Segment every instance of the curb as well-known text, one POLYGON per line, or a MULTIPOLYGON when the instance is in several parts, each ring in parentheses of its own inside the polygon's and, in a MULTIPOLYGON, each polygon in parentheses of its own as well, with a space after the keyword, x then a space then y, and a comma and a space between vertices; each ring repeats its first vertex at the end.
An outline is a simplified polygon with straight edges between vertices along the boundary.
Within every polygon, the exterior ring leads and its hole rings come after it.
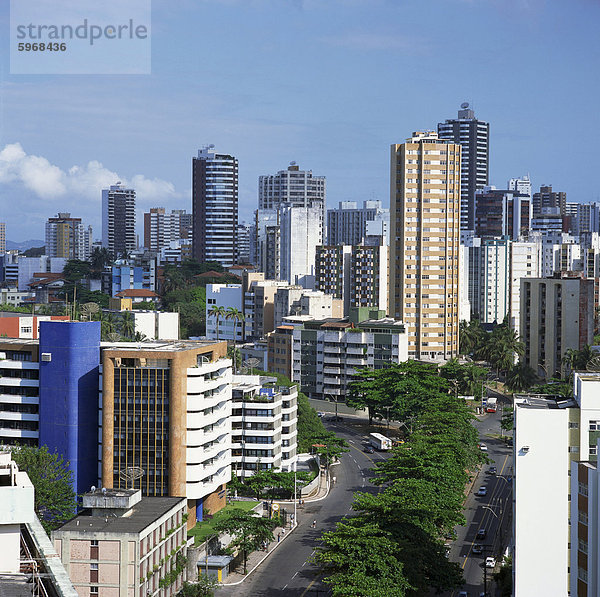
MULTIPOLYGON (((222 583, 218 586, 226 587, 239 585, 245 581, 277 548, 284 541, 294 532, 297 530, 298 524, 296 520, 294 525, 284 537, 279 542, 275 543, 274 547, 260 559, 248 573, 240 580, 234 583, 222 583)), ((310 503, 320 501, 328 497, 331 487, 329 476, 327 474, 327 486, 325 495, 319 498, 310 500, 310 503)), ((279 502, 282 503, 294 503, 292 502, 279 502)))
POLYGON ((244 582, 263 562, 267 558, 276 550, 279 545, 280 545, 290 536, 292 532, 296 531, 298 524, 297 526, 297 522, 291 530, 278 542, 274 546, 270 551, 266 553, 242 579, 236 582, 232 583, 222 583, 218 586, 226 587, 229 586, 236 586, 244 582))

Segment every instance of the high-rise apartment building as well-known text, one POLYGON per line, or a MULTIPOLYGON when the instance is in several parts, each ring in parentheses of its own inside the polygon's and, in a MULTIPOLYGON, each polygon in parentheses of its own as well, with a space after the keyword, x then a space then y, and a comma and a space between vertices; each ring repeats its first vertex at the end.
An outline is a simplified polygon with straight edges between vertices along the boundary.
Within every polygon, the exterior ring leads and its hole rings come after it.
POLYGON ((461 147, 456 143, 439 139, 435 132, 416 132, 405 143, 391 146, 390 248, 389 304, 388 311, 391 316, 404 322, 408 331, 408 355, 413 358, 450 359, 458 354, 459 269, 460 210, 461 189, 460 184, 461 147))
POLYGON ((0 222, 0 253, 2 253, 6 251, 6 226, 4 222, 0 222))
POLYGON ((521 280, 520 336, 525 345, 524 361, 543 379, 562 375, 564 368, 562 360, 567 349, 581 350, 586 344, 591 345, 593 340, 594 320, 594 293, 595 281, 580 277, 562 278, 525 278, 521 280))
POLYGON ((323 210, 326 198, 326 178, 322 176, 313 176, 312 171, 301 171, 295 162, 291 162, 286 170, 282 170, 274 175, 263 175, 259 177, 259 209, 276 209, 283 203, 301 207, 308 207, 314 204, 319 204, 323 210))
POLYGON ((127 189, 119 182, 102 191, 102 246, 108 249, 115 257, 135 250, 137 245, 136 238, 136 218, 135 207, 136 193, 134 189, 127 189))
POLYGON ((461 106, 457 119, 450 119, 438 124, 438 135, 440 139, 450 140, 461 146, 461 170, 460 174, 461 188, 460 208, 461 212, 461 230, 473 230, 475 214, 475 193, 489 184, 489 123, 477 119, 469 104, 465 102, 461 106))
POLYGON ((513 190, 500 190, 491 185, 475 193, 475 216, 474 231, 476 237, 489 237, 508 236, 514 240, 528 236, 531 224, 531 204, 529 195, 513 190))
POLYGON ((317 204, 304 207, 285 204, 279 208, 280 241, 280 279, 292 284, 299 284, 307 288, 312 288, 314 284, 316 247, 323 243, 323 211, 321 206, 317 204))
POLYGON ((533 203, 533 217, 539 217, 543 212, 543 208, 558 208, 560 215, 565 215, 566 211, 567 199, 566 192, 554 192, 551 185, 542 185, 539 191, 533 194, 532 205, 533 203))
POLYGON ((237 262, 240 264, 246 264, 250 263, 250 243, 251 227, 244 222, 237 226, 237 241, 238 251, 237 262))
POLYGON ((382 207, 381 201, 369 200, 363 202, 362 208, 358 208, 357 203, 352 201, 339 202, 338 208, 327 210, 327 244, 331 246, 338 245, 358 245, 364 242, 370 231, 367 226, 368 222, 376 222, 380 223, 379 231, 383 237, 383 244, 388 244, 389 222, 389 209, 382 207))
POLYGON ((213 144, 198 150, 198 156, 192 159, 192 170, 193 258, 200 262, 215 261, 226 267, 236 264, 237 254, 238 199, 238 160, 232 155, 216 153, 213 144))
POLYGON ((183 210, 172 210, 168 214, 163 206, 156 208, 151 208, 149 212, 144 213, 144 247, 149 250, 159 252, 168 246, 172 242, 188 236, 182 236, 182 228, 187 229, 181 222, 183 216, 190 216, 183 210))
POLYGON ((80 218, 72 218, 70 213, 58 213, 57 217, 48 218, 45 228, 45 254, 50 257, 56 257, 70 259, 87 260, 91 254, 93 238, 92 237, 92 226, 85 227, 80 218))
POLYGON ((334 246, 317 246, 316 261, 316 277, 315 288, 342 300, 344 304, 344 314, 348 315, 351 307, 369 307, 379 309, 387 312, 389 259, 388 258, 388 245, 357 245, 353 246, 338 245, 334 246))

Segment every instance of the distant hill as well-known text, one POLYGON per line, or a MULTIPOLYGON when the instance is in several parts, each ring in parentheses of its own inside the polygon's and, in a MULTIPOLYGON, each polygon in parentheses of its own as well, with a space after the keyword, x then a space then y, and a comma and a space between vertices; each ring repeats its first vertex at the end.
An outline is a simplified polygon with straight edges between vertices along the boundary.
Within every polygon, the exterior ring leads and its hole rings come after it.
POLYGON ((20 242, 16 242, 8 240, 6 240, 6 249, 9 250, 19 249, 19 250, 23 251, 30 248, 36 247, 40 247, 45 245, 45 240, 31 239, 33 240, 28 240, 20 242))

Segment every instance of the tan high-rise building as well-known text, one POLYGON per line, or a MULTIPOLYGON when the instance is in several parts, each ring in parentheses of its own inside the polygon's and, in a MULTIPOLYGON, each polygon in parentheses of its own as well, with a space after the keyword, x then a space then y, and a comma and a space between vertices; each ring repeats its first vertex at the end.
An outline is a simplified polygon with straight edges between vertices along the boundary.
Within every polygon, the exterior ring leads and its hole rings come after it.
POLYGON ((404 143, 391 145, 390 250, 389 314, 405 323, 408 329, 408 352, 410 359, 445 360, 458 355, 459 290, 460 191, 461 146, 448 141, 440 140, 435 132, 417 132, 404 143))

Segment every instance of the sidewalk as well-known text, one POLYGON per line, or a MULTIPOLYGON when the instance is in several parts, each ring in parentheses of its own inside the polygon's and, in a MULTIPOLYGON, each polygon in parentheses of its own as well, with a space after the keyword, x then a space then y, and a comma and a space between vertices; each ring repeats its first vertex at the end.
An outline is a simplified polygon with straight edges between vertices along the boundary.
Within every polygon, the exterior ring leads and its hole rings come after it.
MULTIPOLYGON (((220 586, 228 586, 239 585, 270 555, 294 532, 302 528, 306 528, 309 522, 304 519, 303 515, 304 505, 297 504, 297 511, 298 520, 302 522, 291 527, 276 527, 273 532, 274 536, 274 540, 269 543, 266 551, 261 550, 250 553, 247 558, 247 575, 243 571, 243 562, 237 567, 235 571, 231 571, 226 579, 220 586)), ((321 475, 319 486, 312 494, 302 499, 303 502, 308 503, 319 501, 327 497, 330 489, 328 480, 321 475)), ((293 512, 294 501, 276 501, 280 504, 290 505, 289 509, 293 512)))

